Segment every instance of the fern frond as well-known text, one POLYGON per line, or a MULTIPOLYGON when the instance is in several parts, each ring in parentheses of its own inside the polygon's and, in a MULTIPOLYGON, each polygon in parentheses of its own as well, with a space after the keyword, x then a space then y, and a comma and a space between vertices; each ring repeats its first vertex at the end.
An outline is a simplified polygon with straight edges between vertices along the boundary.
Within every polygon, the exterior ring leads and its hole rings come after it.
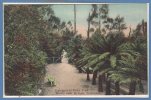
POLYGON ((117 59, 115 55, 111 55, 110 58, 110 64, 112 68, 115 68, 116 66, 116 59, 117 59))
POLYGON ((99 74, 102 75, 106 73, 111 70, 113 69, 111 68, 107 68, 103 70, 101 70, 99 74))
POLYGON ((102 65, 106 62, 104 61, 100 61, 93 69, 94 72, 97 71, 102 67, 104 66, 102 65))
POLYGON ((99 54, 96 55, 98 56, 93 56, 93 59, 91 56, 91 60, 90 58, 86 66, 88 67, 92 67, 96 65, 98 63, 105 59, 107 57, 108 57, 110 53, 108 52, 106 52, 102 54, 97 55, 99 54))

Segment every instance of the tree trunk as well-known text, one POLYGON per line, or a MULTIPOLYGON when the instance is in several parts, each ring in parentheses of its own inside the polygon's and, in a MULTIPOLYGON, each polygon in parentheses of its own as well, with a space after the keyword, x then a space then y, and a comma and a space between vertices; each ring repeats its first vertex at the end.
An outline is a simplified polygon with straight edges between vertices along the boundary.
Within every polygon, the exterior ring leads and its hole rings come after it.
POLYGON ((121 32, 121 26, 119 22, 119 32, 121 32))
POLYGON ((99 11, 99 31, 101 34, 101 15, 100 17, 101 13, 99 11))
POLYGON ((80 68, 78 68, 80 74, 81 72, 82 74, 82 69, 80 68))
POLYGON ((111 95, 111 91, 110 86, 111 88, 111 83, 109 79, 107 79, 106 82, 106 95, 111 95))
POLYGON ((129 88, 129 95, 135 95, 136 85, 136 81, 131 81, 129 88))
MULTIPOLYGON (((88 20, 88 29, 87 33, 88 45, 89 43, 89 36, 90 24, 90 20, 88 20)), ((86 71, 87 75, 87 81, 91 80, 90 79, 89 73, 90 73, 89 69, 88 67, 86 71)), ((90 17, 90 12, 89 14, 89 19, 90 17)))
POLYGON ((88 67, 86 71, 87 75, 87 81, 91 80, 90 79, 90 75, 89 77, 90 72, 88 67))
MULTIPOLYGON (((90 21, 88 19, 88 26, 87 37, 89 40, 89 35, 90 31, 89 33, 90 27, 90 21)), ((89 19, 90 17, 90 12, 89 14, 89 19)))
POLYGON ((93 73, 92 84, 92 85, 96 85, 97 72, 98 71, 94 71, 93 73))
POLYGON ((102 74, 102 79, 105 83, 106 79, 105 74, 102 74))
POLYGON ((144 20, 142 20, 142 27, 143 35, 145 35, 145 29, 144 20))
POLYGON ((101 33, 101 21, 99 17, 99 33, 101 33))
POLYGON ((98 80, 98 90, 99 92, 103 92, 103 82, 102 75, 99 75, 98 80))
POLYGON ((74 3, 74 33, 76 33, 76 5, 74 3))
POLYGON ((108 79, 109 74, 107 72, 106 81, 106 95, 111 95, 111 82, 109 78, 108 79))
POLYGON ((129 32, 129 36, 128 36, 130 39, 131 35, 131 27, 129 27, 130 31, 129 32))
POLYGON ((115 83, 115 94, 118 95, 120 94, 120 86, 118 81, 116 82, 115 83))

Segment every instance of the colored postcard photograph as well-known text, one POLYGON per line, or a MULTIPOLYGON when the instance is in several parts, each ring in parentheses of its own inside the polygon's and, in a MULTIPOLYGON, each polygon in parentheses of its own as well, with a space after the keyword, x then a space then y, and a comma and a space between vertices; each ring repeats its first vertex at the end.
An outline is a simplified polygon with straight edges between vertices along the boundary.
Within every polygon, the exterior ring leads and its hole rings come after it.
POLYGON ((148 48, 149 30, 148 32, 149 24, 149 3, 36 3, 3 3, 3 17, 4 33, 3 31, 4 39, 4 69, 3 73, 4 77, 3 87, 4 87, 3 93, 5 97, 18 97, 22 96, 43 97, 106 97, 110 96, 135 97, 147 97, 149 94, 149 81, 148 48))

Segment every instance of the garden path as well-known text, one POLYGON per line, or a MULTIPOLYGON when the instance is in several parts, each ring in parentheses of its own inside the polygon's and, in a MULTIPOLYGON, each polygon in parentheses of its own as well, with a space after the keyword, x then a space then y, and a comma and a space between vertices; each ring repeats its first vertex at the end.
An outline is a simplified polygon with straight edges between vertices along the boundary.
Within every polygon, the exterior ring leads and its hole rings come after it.
MULTIPOLYGON (((50 64, 46 66, 46 73, 45 82, 46 84, 48 80, 48 76, 52 76, 55 80, 56 86, 50 87, 52 86, 46 85, 44 87, 44 92, 43 94, 48 96, 55 95, 59 96, 64 95, 62 96, 67 95, 90 95, 88 94, 94 95, 105 94, 103 93, 99 93, 97 90, 97 85, 93 85, 92 86, 91 81, 86 81, 86 74, 82 73, 78 73, 78 71, 73 65, 69 64, 68 65, 68 60, 63 54, 62 63, 54 64, 50 64)), ((92 75, 89 76, 92 78, 92 75)))

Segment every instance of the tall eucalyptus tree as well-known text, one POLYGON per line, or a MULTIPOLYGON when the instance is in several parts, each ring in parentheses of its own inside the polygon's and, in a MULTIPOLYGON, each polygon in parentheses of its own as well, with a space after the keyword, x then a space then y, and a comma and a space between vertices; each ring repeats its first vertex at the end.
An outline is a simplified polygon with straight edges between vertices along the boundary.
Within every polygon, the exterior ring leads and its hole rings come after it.
POLYGON ((76 33, 76 4, 74 4, 74 33, 76 33))

